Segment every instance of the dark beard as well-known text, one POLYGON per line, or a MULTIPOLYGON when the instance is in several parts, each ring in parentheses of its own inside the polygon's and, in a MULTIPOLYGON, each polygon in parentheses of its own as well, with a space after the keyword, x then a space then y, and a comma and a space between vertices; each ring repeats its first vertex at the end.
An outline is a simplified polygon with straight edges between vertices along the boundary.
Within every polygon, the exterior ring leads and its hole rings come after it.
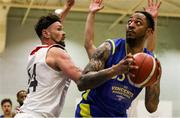
POLYGON ((126 41, 129 46, 133 48, 137 46, 138 44, 138 43, 137 39, 133 38, 127 38, 126 41))
POLYGON ((59 41, 61 42, 57 43, 64 47, 66 46, 64 41, 59 41))

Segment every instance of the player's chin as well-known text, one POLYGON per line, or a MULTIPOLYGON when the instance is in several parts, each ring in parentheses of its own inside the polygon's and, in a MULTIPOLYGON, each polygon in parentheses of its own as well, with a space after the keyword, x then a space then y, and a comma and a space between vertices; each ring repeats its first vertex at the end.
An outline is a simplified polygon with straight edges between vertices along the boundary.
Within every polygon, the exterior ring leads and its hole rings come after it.
POLYGON ((135 37, 131 36, 127 36, 126 39, 126 41, 130 43, 130 42, 134 42, 135 41, 135 37))

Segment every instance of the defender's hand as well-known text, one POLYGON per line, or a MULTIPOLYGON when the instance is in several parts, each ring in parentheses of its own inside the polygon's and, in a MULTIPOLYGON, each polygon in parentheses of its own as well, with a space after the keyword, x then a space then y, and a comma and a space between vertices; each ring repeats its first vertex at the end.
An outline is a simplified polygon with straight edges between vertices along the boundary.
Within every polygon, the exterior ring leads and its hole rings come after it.
POLYGON ((93 13, 95 13, 104 8, 105 7, 101 5, 103 0, 91 0, 90 6, 89 7, 89 11, 93 13))
POLYGON ((66 3, 66 7, 70 8, 74 5, 75 1, 76 0, 67 0, 66 3))
POLYGON ((144 11, 145 11, 151 14, 154 19, 156 19, 158 16, 158 11, 160 7, 162 2, 157 0, 155 1, 157 2, 153 2, 153 0, 148 0, 148 5, 145 9, 144 7, 144 11))

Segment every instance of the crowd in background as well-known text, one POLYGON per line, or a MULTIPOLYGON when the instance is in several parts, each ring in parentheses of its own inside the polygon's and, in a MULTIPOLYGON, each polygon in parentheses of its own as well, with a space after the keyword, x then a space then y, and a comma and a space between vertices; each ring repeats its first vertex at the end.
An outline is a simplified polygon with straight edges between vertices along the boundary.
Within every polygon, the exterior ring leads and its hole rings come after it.
POLYGON ((12 118, 16 115, 15 114, 19 112, 20 105, 21 107, 23 105, 23 101, 24 101, 27 95, 27 91, 23 90, 19 90, 21 91, 18 91, 16 95, 17 99, 17 101, 19 104, 19 106, 16 106, 14 110, 11 108, 13 108, 13 104, 10 98, 5 98, 1 100, 1 104, 2 112, 3 112, 0 116, 0 118, 12 118))

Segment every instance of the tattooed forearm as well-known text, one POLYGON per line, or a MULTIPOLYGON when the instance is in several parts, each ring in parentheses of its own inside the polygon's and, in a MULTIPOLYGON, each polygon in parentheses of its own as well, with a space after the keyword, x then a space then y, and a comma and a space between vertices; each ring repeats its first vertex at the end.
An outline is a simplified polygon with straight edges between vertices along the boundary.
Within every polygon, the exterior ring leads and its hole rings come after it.
POLYGON ((79 80, 77 84, 80 91, 90 89, 92 89, 100 85, 110 79, 111 79, 111 73, 113 73, 111 68, 107 68, 109 69, 104 69, 97 72, 90 72, 81 76, 81 80, 80 81, 79 80))
POLYGON ((94 71, 98 71, 103 69, 106 61, 108 58, 109 57, 111 48, 109 43, 106 42, 104 43, 99 47, 98 47, 96 51, 93 55, 90 61, 86 67, 85 68, 83 72, 84 73, 86 73, 94 71))
POLYGON ((110 50, 111 48, 109 43, 106 42, 104 43, 98 48, 97 49, 95 53, 93 55, 89 63, 85 68, 83 72, 83 75, 82 75, 80 80, 76 82, 78 86, 79 90, 84 90, 93 88, 98 86, 103 83, 109 79, 113 70, 114 69, 108 68, 109 69, 104 69, 105 63, 107 60, 110 54, 110 50))
POLYGON ((160 80, 159 82, 151 86, 147 87, 146 88, 145 100, 145 104, 147 109, 150 113, 155 112, 158 106, 159 102, 160 88, 160 80))

